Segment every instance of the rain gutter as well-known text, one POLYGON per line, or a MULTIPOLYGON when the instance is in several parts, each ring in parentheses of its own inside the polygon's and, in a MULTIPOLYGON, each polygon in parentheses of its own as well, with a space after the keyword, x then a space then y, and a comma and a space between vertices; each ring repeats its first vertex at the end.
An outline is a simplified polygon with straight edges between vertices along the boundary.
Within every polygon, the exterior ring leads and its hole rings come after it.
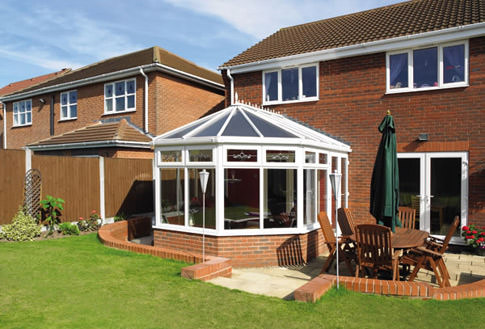
POLYGON ((226 73, 230 80, 230 105, 233 105, 234 103, 234 80, 230 72, 230 68, 227 68, 227 69, 226 73))
POLYGON ((110 141, 82 142, 80 143, 69 143, 46 145, 39 145, 25 146, 29 149, 35 151, 59 150, 70 149, 90 148, 105 147, 134 147, 145 148, 149 149, 153 146, 151 142, 143 142, 121 141, 112 140, 110 141))
POLYGON ((3 110, 3 149, 7 149, 7 130, 6 113, 6 104, 0 102, 2 104, 3 110))

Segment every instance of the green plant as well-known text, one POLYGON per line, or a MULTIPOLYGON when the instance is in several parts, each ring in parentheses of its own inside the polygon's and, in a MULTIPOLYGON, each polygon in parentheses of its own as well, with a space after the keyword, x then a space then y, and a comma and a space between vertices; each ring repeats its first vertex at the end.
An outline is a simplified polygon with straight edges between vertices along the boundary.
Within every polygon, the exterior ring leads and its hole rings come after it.
POLYGON ((22 207, 19 207, 19 210, 13 218, 11 224, 4 225, 0 234, 0 238, 12 241, 22 241, 33 240, 33 238, 39 236, 41 232, 41 226, 37 224, 36 220, 31 216, 24 213, 22 207))
POLYGON ((97 210, 92 210, 90 216, 87 220, 82 217, 79 217, 79 220, 77 226, 79 227, 80 231, 86 232, 87 231, 94 231, 98 229, 100 225, 99 220, 100 218, 96 211, 97 210))
POLYGON ((474 224, 470 224, 469 226, 463 226, 461 235, 465 240, 467 244, 475 248, 485 249, 485 227, 480 227, 474 224))
POLYGON ((62 232, 63 235, 79 235, 80 231, 77 225, 67 222, 65 223, 61 223, 59 226, 59 231, 62 232))
POLYGON ((127 216, 126 214, 122 212, 120 213, 115 216, 114 217, 114 222, 117 222, 125 220, 128 218, 128 214, 127 216))
POLYGON ((45 213, 45 220, 49 227, 49 234, 53 233, 55 224, 59 223, 61 214, 60 210, 64 209, 63 205, 65 202, 62 198, 57 198, 47 195, 46 199, 40 201, 40 204, 45 213))

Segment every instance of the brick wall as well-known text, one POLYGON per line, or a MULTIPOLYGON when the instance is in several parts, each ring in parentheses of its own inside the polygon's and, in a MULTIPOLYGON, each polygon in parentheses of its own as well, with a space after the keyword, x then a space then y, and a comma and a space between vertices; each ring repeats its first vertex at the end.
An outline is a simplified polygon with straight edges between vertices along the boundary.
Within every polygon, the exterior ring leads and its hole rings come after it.
MULTIPOLYGON (((235 236, 225 237, 205 236, 206 243, 205 248, 208 255, 230 258, 234 267, 284 266, 302 264, 312 259, 324 251, 323 237, 319 229, 305 234, 274 235, 256 236, 235 236)), ((195 253, 201 253, 202 243, 202 235, 182 232, 154 229, 154 246, 164 248, 170 248, 186 252, 195 253)))
MULTIPOLYGON (((485 225, 485 132, 483 128, 485 121, 485 37, 470 39, 470 86, 465 88, 447 89, 386 95, 385 53, 381 53, 329 61, 320 63, 319 91, 320 95, 319 101, 279 105, 271 107, 350 142, 353 151, 350 155, 349 178, 350 206, 358 222, 374 221, 369 214, 369 189, 373 165, 380 139, 377 127, 389 108, 392 112, 396 125, 397 140, 400 151, 411 152, 425 150, 429 152, 444 151, 469 151, 469 220, 485 225), (429 141, 417 145, 416 140, 419 133, 429 133, 429 141)), ((262 102, 261 71, 243 74, 233 75, 239 99, 257 104, 262 102)))
MULTIPOLYGON (((78 114, 76 120, 60 121, 60 92, 51 93, 32 97, 32 126, 13 127, 13 102, 7 102, 7 133, 9 149, 17 149, 33 142, 51 137, 50 132, 50 102, 52 95, 55 99, 54 108, 54 136, 90 125, 102 119, 125 117, 129 118, 132 123, 143 129, 144 125, 144 89, 145 79, 139 73, 136 77, 136 111, 134 112, 104 115, 104 82, 75 88, 78 92, 78 114), (40 103, 39 98, 46 100, 45 104, 40 103)), ((224 92, 200 86, 191 82, 166 75, 159 72, 148 73, 149 85, 148 105, 149 109, 149 133, 157 135, 199 118, 215 108, 223 106, 224 92)), ((3 121, 0 122, 3 130, 3 121)))

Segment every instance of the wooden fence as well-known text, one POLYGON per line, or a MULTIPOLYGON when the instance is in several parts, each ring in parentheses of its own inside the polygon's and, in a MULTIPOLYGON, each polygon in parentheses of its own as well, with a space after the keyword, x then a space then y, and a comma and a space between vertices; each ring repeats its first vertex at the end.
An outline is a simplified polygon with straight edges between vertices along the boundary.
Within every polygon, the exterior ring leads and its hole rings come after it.
POLYGON ((32 168, 40 170, 42 178, 42 193, 41 198, 51 195, 65 200, 65 208, 62 214, 62 221, 77 221, 79 217, 89 217, 93 209, 105 218, 109 218, 121 213, 128 215, 153 211, 152 160, 138 159, 84 158, 80 157, 46 156, 32 155, 29 162, 25 151, 13 150, 0 150, 0 225, 10 223, 13 216, 23 201, 24 177, 27 169, 32 168))

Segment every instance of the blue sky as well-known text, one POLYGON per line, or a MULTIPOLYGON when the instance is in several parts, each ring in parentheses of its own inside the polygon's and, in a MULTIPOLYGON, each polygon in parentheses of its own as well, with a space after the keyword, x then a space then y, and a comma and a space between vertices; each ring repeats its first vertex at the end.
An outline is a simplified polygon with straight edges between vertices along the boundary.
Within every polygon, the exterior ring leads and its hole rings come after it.
POLYGON ((0 5, 2 16, 0 27, 0 87, 12 82, 56 71, 66 67, 77 68, 108 58, 157 45, 209 69, 215 70, 220 65, 280 28, 396 3, 403 0, 176 0, 133 0, 129 1, 97 0, 45 0, 41 1, 21 0, 1 0, 0 5))

